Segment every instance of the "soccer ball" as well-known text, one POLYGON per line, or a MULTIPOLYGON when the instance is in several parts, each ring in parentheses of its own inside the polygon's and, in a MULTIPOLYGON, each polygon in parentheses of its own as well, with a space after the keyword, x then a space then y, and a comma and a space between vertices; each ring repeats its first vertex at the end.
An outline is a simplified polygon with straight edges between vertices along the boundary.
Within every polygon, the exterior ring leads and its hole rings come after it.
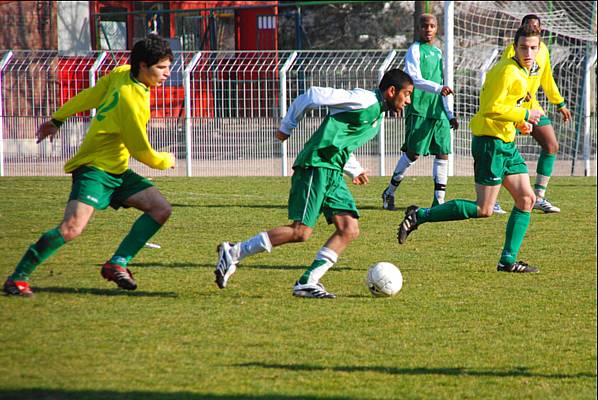
POLYGON ((402 289, 403 279, 400 271, 394 264, 387 262, 378 262, 369 268, 366 279, 366 285, 374 297, 388 297, 396 295, 402 289))

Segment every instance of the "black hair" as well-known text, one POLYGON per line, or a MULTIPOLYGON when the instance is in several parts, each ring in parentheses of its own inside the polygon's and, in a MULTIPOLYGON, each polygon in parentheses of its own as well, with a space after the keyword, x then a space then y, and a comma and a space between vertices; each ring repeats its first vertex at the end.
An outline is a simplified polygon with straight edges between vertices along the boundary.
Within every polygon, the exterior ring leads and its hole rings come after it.
POLYGON ((540 17, 534 14, 529 14, 524 16, 521 22, 521 25, 525 25, 526 24, 531 20, 537 20, 540 25, 541 25, 541 22, 540 17))
POLYGON ((411 77, 405 72, 399 69, 391 69, 386 72, 382 78, 379 84, 379 89, 383 92, 391 86, 393 86, 399 91, 405 88, 409 85, 413 85, 413 81, 411 77))
POLYGON ((166 58, 173 60, 173 54, 169 42, 165 39, 155 34, 149 34, 146 38, 142 39, 135 43, 131 52, 130 57, 131 71, 133 76, 137 77, 139 73, 140 63, 145 62, 149 68, 166 58))
POLYGON ((541 36, 541 32, 537 28, 527 25, 522 25, 517 31, 515 35, 514 41, 514 45, 516 48, 519 38, 522 37, 532 37, 536 36, 539 37, 541 36))

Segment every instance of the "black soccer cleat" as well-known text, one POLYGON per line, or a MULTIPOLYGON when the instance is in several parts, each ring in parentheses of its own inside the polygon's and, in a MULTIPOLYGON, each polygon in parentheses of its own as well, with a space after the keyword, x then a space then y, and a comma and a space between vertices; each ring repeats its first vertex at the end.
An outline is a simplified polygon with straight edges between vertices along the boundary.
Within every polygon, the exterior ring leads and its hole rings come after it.
POLYGON ((383 209, 390 211, 394 211, 396 210, 395 203, 395 199, 394 195, 389 195, 385 189, 382 194, 382 201, 383 209))
POLYGON ((418 227, 417 222, 417 212, 419 207, 415 205, 410 205, 405 211, 405 216, 403 220, 399 226, 397 233, 397 237, 399 244, 404 244, 406 241, 408 235, 418 227))
POLYGON ((510 265, 499 263, 497 265, 497 271, 502 272, 525 273, 540 273, 539 269, 528 264, 522 261, 518 261, 510 265))

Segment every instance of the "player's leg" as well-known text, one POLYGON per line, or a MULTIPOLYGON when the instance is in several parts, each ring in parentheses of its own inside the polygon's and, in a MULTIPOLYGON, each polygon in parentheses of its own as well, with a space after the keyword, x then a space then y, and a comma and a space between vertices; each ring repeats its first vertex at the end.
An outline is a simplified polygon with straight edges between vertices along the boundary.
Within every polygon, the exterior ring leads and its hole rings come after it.
POLYGON ((62 221, 58 227, 43 233, 36 243, 32 244, 25 253, 17 265, 14 272, 7 280, 4 285, 4 290, 6 294, 31 296, 33 294, 28 284, 29 277, 37 267, 54 253, 67 242, 74 239, 80 235, 92 216, 94 211, 94 207, 76 200, 70 200, 67 204, 62 221))
POLYGON ((111 206, 116 209, 120 207, 133 207, 144 213, 134 222, 130 230, 112 256, 103 266, 101 273, 104 278, 110 281, 114 281, 119 287, 128 290, 135 290, 137 285, 127 267, 129 263, 148 241, 153 236, 161 229, 172 213, 172 207, 155 186, 152 182, 130 170, 121 176, 122 182, 113 195, 111 201, 111 206))
POLYGON ((429 145, 429 152, 435 155, 432 174, 434 182, 434 195, 432 207, 444 203, 445 201, 446 188, 448 183, 448 160, 449 156, 452 152, 451 145, 451 133, 450 126, 447 120, 441 120, 433 121, 430 122, 432 132, 431 133, 432 138, 429 145))
POLYGON ((531 211, 535 202, 535 195, 529 181, 529 175, 525 173, 506 176, 503 182, 504 187, 509 191, 515 202, 515 204, 508 220, 506 228, 505 240, 497 268, 498 271, 513 272, 538 272, 538 269, 530 266, 523 262, 517 260, 517 256, 530 223, 531 211))
MULTIPOLYGON (((395 193, 405 176, 408 170, 419 158, 419 150, 421 139, 421 134, 427 128, 422 126, 425 122, 425 118, 418 117, 417 115, 409 115, 405 120, 405 128, 406 132, 405 141, 401 148, 403 153, 397 162, 387 188, 382 192, 383 209, 391 211, 396 210, 395 203, 395 193)), ((427 152, 427 143, 424 144, 427 152)))
POLYGON ((408 207, 405 212, 405 216, 398 229, 397 238, 400 244, 405 243, 407 236, 422 224, 428 222, 439 222, 488 217, 493 214, 493 207, 499 192, 504 173, 501 152, 502 141, 488 137, 474 137, 472 139, 472 152, 475 161, 474 167, 477 201, 458 199, 452 200, 431 208, 421 208, 415 205, 408 207))
POLYGON ((335 230, 316 255, 314 260, 310 266, 300 277, 293 288, 293 295, 301 297, 322 298, 335 298, 334 294, 328 293, 320 282, 325 273, 337 262, 339 256, 349 244, 359 236, 359 227, 358 222, 359 214, 352 195, 340 173, 335 171, 329 171, 330 179, 329 189, 326 193, 326 197, 322 206, 327 222, 335 225, 335 230))
POLYGON ((326 186, 326 169, 314 168, 295 168, 291 181, 291 187, 289 195, 288 210, 289 219, 293 222, 289 225, 276 227, 266 232, 262 232, 244 241, 235 243, 225 242, 219 244, 217 248, 219 256, 214 273, 216 283, 220 289, 226 287, 228 281, 235 271, 239 262, 246 257, 266 251, 271 252, 272 248, 288 243, 307 241, 311 235, 320 213, 326 186))
POLYGON ((546 213, 555 213, 560 212, 560 208, 553 205, 545 198, 545 195, 550 178, 552 174, 559 147, 555 133, 550 121, 547 117, 543 116, 538 125, 535 126, 531 134, 541 147, 540 157, 539 157, 536 170, 536 178, 534 186, 534 191, 536 195, 536 201, 534 208, 544 211, 546 213))

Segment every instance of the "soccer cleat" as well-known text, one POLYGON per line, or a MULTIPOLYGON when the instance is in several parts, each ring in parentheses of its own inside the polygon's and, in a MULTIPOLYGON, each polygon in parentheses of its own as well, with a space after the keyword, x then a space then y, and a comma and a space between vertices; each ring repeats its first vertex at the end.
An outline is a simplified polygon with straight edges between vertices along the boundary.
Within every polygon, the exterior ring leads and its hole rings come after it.
POLYGON ((497 265, 497 271, 502 272, 527 273, 538 273, 539 269, 528 264, 522 261, 518 261, 510 265, 499 263, 497 265))
POLYGON ((219 288, 222 289, 226 287, 227 283, 230 278, 235 272, 237 267, 232 258, 230 254, 230 249, 232 248, 232 244, 228 242, 224 242, 217 246, 217 250, 219 254, 219 259, 214 272, 215 276, 215 281, 219 288))
POLYGON ((398 229, 397 236, 398 241, 400 244, 404 244, 408 235, 413 231, 417 229, 417 212, 419 207, 415 205, 410 205, 405 211, 405 216, 398 229))
POLYGON ((503 209, 498 201, 494 204, 493 211, 493 213, 496 214, 506 214, 507 212, 503 209))
POLYGON ((115 282, 120 288, 127 290, 135 290, 137 286, 132 274, 129 269, 120 266, 116 264, 112 264, 107 262, 101 267, 101 274, 104 279, 115 282))
POLYGON ((310 298, 336 298, 335 294, 327 292, 323 285, 321 283, 313 284, 301 284, 297 281, 294 286, 292 292, 293 296, 299 297, 310 298))
POLYGON ((537 197, 536 201, 533 207, 535 209, 543 211, 545 213, 559 213, 561 210, 557 207, 553 205, 547 200, 545 198, 537 197))
POLYGON ((383 193, 382 194, 383 209, 390 211, 394 211, 396 210, 395 205, 395 200, 394 195, 388 194, 386 190, 385 189, 383 193))
POLYGON ((4 291, 6 295, 10 295, 28 297, 32 297, 34 294, 29 285, 27 281, 15 281, 9 277, 5 282, 3 287, 3 291, 4 291))

